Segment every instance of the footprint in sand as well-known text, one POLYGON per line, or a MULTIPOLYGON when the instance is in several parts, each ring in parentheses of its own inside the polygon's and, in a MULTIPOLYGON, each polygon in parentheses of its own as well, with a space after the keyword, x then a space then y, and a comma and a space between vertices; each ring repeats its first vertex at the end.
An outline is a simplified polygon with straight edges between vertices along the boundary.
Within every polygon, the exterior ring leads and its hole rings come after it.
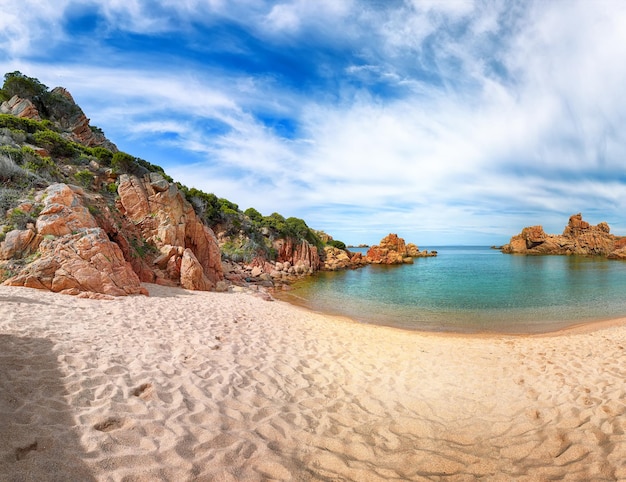
POLYGON ((32 451, 36 451, 38 447, 38 443, 36 440, 35 442, 25 447, 21 447, 16 449, 15 452, 15 456, 17 461, 24 459, 25 456, 32 451))
POLYGON ((98 423, 93 426, 94 429, 103 432, 108 432, 119 429, 124 425, 124 420, 119 418, 111 417, 104 421, 98 423))
POLYGON ((132 391, 132 395, 140 398, 144 400, 148 400, 151 399, 154 392, 154 386, 150 383, 144 383, 139 386, 132 391))

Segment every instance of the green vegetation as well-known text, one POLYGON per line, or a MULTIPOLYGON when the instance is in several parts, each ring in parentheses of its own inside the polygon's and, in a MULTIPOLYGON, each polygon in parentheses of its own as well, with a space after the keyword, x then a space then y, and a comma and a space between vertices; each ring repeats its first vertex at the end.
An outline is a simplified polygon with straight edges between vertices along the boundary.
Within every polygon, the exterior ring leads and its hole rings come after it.
POLYGON ((105 148, 99 146, 97 147, 91 148, 90 153, 100 161, 100 163, 106 166, 110 166, 113 158, 113 153, 109 150, 105 148))
POLYGON ((21 131, 32 134, 38 131, 49 129, 41 122, 25 118, 21 118, 8 114, 0 114, 0 128, 7 128, 12 130, 21 131))
POLYGON ((16 95, 22 98, 28 99, 30 100, 42 98, 48 93, 48 88, 37 79, 26 76, 18 71, 5 74, 5 81, 2 90, 4 96, 10 98, 16 95))
POLYGON ((95 177, 91 171, 87 170, 78 171, 74 176, 79 184, 81 186, 87 189, 92 185, 95 177))
POLYGON ((131 238, 130 241, 131 249, 132 247, 131 256, 138 258, 144 258, 150 254, 157 254, 158 250, 155 246, 149 243, 145 239, 131 238))
POLYGON ((344 242, 337 240, 330 240, 327 244, 334 247, 342 250, 346 250, 346 246, 344 242))
POLYGON ((38 131, 34 134, 33 139, 37 146, 41 147, 47 150, 52 156, 66 158, 70 158, 77 154, 80 149, 76 149, 76 143, 66 140, 59 134, 53 131, 45 129, 47 130, 38 131))
POLYGON ((14 229, 19 229, 21 230, 26 229, 27 224, 36 222, 35 221, 30 214, 23 211, 21 209, 15 208, 9 213, 8 218, 9 223, 15 227, 14 229))

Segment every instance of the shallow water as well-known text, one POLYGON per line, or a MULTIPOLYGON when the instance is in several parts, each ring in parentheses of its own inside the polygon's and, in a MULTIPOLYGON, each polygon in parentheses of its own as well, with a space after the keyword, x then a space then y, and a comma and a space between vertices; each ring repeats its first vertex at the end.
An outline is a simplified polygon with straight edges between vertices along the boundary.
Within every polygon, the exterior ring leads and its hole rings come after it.
POLYGON ((428 248, 439 251, 436 258, 416 258, 413 265, 391 266, 372 265, 361 269, 334 273, 324 272, 298 283, 281 298, 317 311, 347 316, 358 321, 427 331, 531 333, 545 332, 595 320, 626 316, 626 262, 602 259, 571 256, 524 256, 506 255, 488 247, 447 246, 428 248))

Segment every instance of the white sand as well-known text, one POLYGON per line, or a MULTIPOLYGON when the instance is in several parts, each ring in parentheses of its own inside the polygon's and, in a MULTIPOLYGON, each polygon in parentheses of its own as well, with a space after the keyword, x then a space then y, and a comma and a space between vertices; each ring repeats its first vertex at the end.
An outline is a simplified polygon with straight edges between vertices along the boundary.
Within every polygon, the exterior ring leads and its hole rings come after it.
POLYGON ((111 301, 82 299, 23 288, 0 287, 0 480, 252 481, 263 480, 336 481, 445 480, 626 480, 626 323, 618 322, 588 330, 535 337, 430 335, 365 325, 313 313, 279 302, 267 302, 249 295, 196 292, 147 285, 152 297, 128 297, 111 301))

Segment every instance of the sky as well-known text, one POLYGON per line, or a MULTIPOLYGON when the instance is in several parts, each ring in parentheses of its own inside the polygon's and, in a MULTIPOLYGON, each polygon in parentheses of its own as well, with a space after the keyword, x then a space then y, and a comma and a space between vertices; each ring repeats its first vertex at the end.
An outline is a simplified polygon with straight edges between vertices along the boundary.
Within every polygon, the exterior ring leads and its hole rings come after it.
POLYGON ((615 234, 626 235, 626 2, 619 0, 466 0, 0 0, 0 74, 18 70, 50 87, 65 86, 90 119, 122 150, 164 168, 175 180, 235 202, 242 211, 252 206, 265 215, 275 212, 304 219, 307 224, 349 244, 374 244, 391 231, 421 247, 451 244, 501 245, 525 226, 541 224, 548 233, 561 233, 571 214, 580 212, 592 225, 606 220, 615 234))

